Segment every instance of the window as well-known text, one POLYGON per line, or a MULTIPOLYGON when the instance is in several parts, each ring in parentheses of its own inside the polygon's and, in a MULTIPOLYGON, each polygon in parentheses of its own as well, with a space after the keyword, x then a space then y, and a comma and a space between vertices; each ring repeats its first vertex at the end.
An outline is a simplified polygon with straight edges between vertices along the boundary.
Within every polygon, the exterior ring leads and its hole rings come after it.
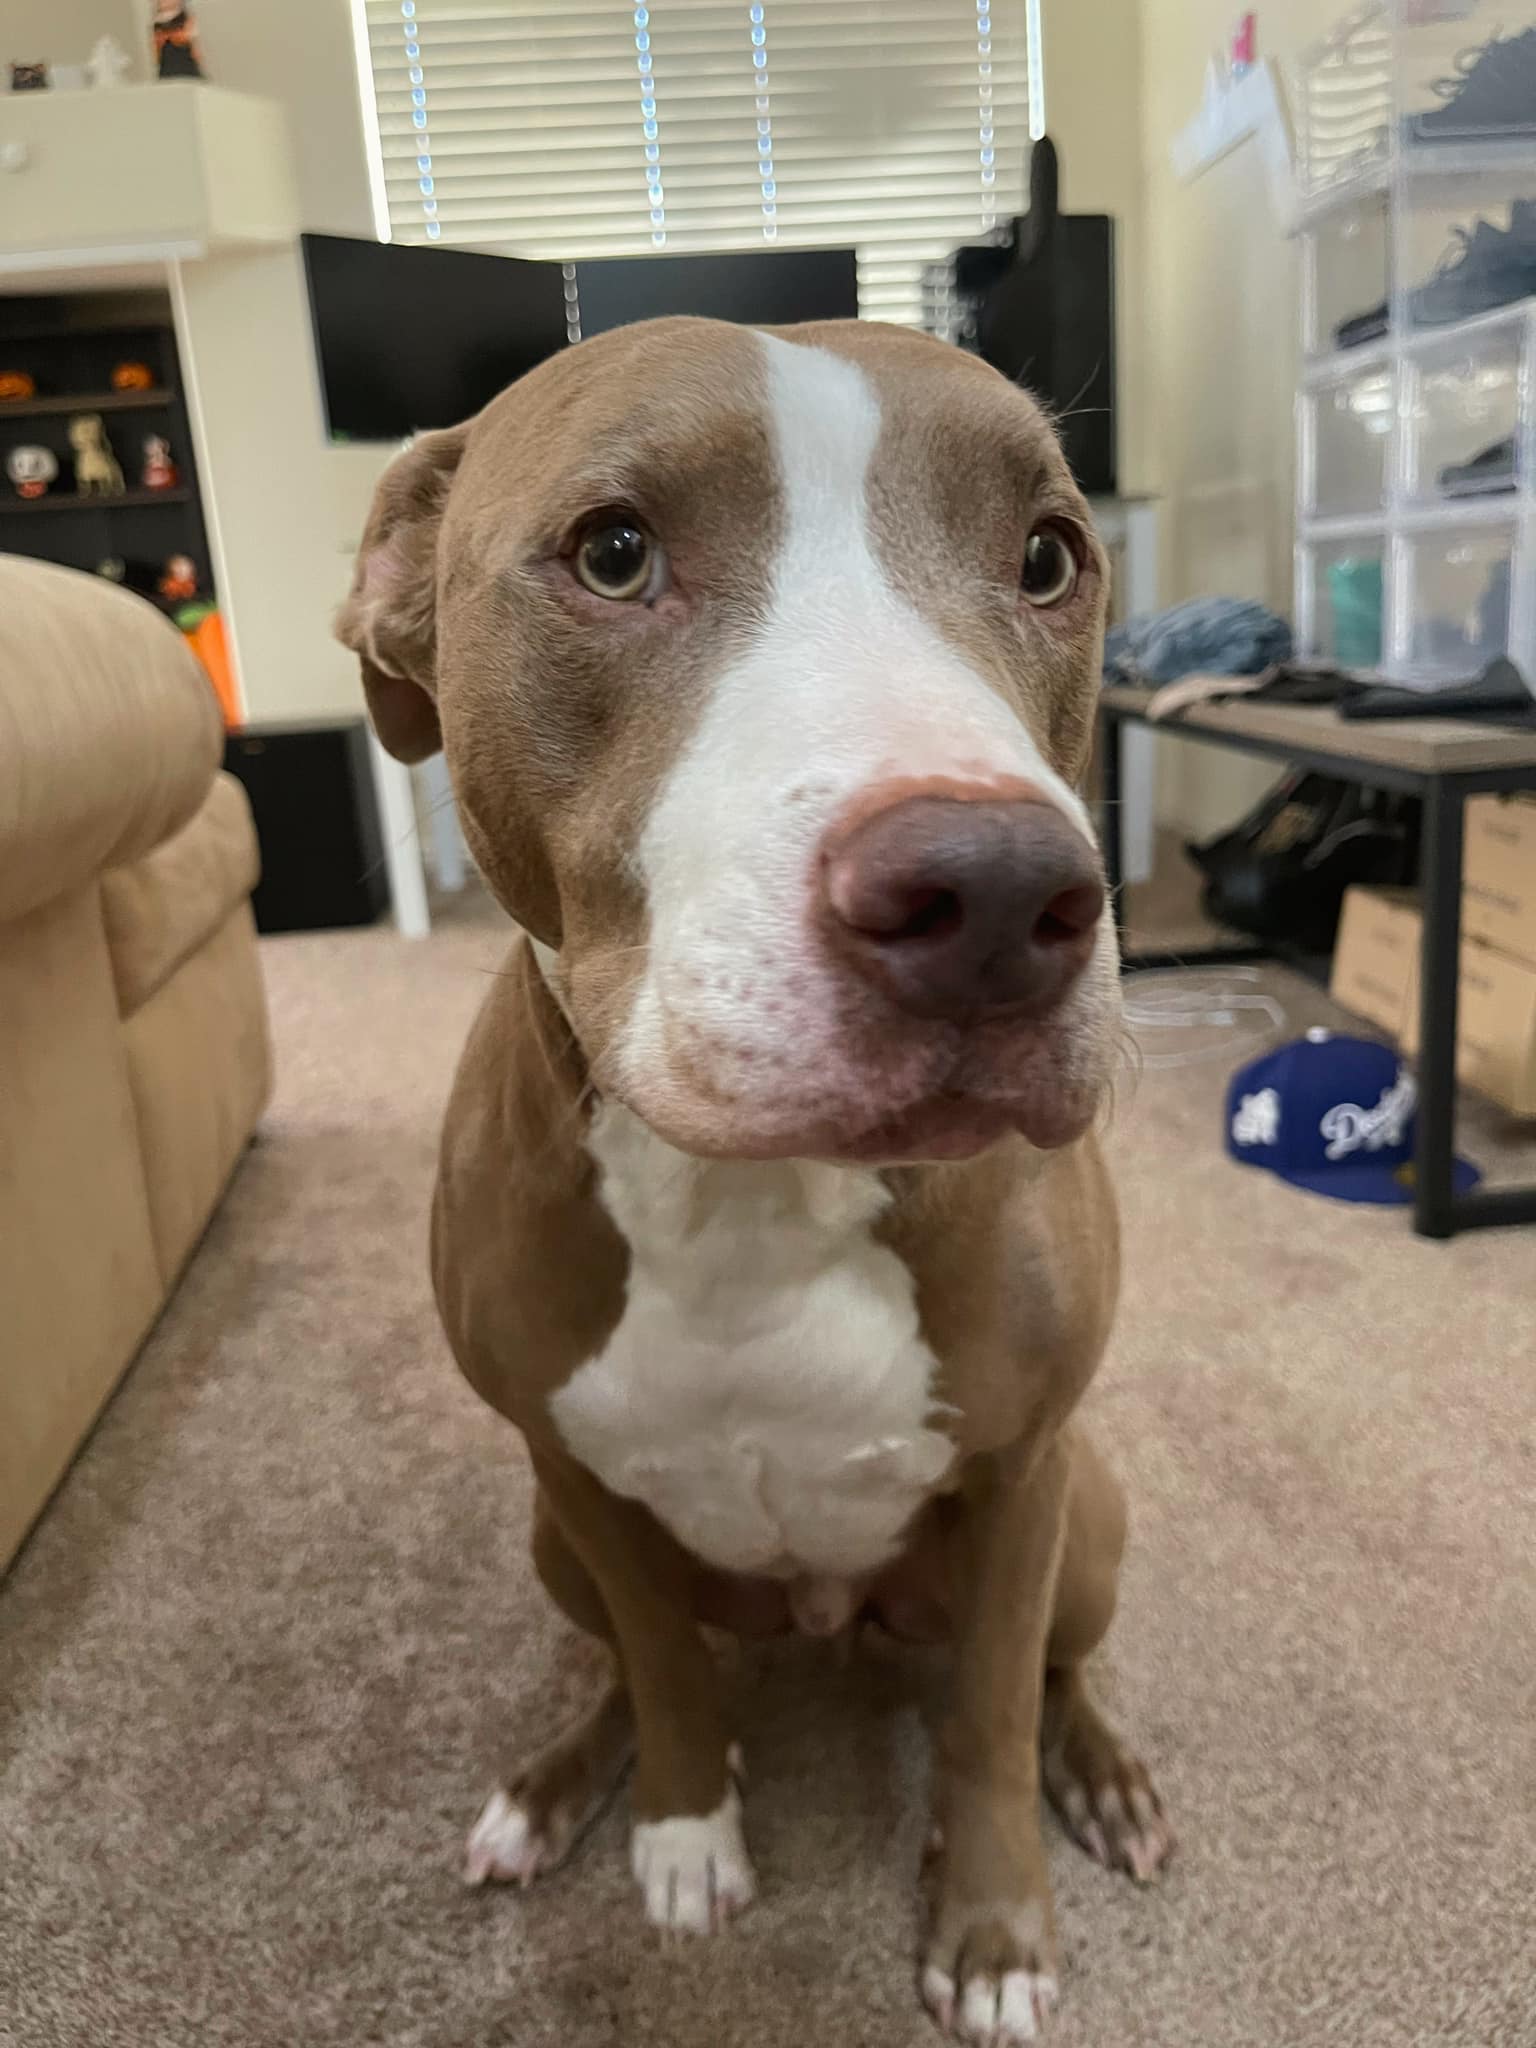
POLYGON ((861 308, 867 315, 916 323, 923 267, 1023 208, 1029 135, 1043 132, 1037 0, 703 0, 356 0, 377 113, 380 226, 397 239, 453 243, 566 260, 607 255, 854 243, 859 252, 861 308))

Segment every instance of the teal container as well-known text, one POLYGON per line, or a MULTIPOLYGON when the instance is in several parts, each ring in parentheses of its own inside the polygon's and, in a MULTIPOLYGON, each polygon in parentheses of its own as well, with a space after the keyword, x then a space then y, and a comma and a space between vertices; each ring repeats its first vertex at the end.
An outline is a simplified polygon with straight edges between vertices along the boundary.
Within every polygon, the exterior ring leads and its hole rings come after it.
POLYGON ((1373 670, 1380 668, 1382 649, 1383 569, 1380 557, 1343 557, 1328 564, 1326 577, 1334 625, 1332 656, 1341 666, 1373 670))

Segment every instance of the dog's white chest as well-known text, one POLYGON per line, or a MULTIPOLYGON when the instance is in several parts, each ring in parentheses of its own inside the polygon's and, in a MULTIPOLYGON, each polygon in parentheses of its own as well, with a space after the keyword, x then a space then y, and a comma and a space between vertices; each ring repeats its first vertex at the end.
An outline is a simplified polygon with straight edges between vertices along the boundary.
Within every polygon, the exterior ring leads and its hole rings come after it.
POLYGON ((886 1563, 912 1513, 953 1462, 953 1441, 932 1425, 935 1361, 920 1333, 910 1272, 870 1229, 889 1197, 875 1175, 801 1163, 747 1164, 696 1161, 668 1147, 625 1110, 606 1104, 594 1118, 589 1144, 602 1172, 602 1198, 631 1247, 631 1270, 624 1314, 609 1343, 552 1398, 552 1414, 568 1448, 617 1494, 644 1502, 694 1554, 717 1568, 750 1574, 856 1576, 886 1563))

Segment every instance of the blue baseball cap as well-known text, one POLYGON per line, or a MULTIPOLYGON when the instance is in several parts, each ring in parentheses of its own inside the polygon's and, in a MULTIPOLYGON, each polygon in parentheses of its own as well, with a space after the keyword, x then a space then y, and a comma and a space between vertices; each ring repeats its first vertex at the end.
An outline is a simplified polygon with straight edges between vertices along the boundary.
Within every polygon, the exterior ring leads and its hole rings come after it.
MULTIPOLYGON (((1412 1074, 1391 1048, 1377 1042, 1316 1029, 1241 1068, 1230 1082, 1226 1107, 1226 1141, 1230 1154, 1241 1163, 1264 1167, 1293 1185, 1350 1202, 1403 1205, 1414 1200, 1414 1131, 1417 1088, 1412 1074)), ((1453 1169, 1454 1188, 1462 1194, 1481 1177, 1468 1161, 1456 1159, 1453 1169)))

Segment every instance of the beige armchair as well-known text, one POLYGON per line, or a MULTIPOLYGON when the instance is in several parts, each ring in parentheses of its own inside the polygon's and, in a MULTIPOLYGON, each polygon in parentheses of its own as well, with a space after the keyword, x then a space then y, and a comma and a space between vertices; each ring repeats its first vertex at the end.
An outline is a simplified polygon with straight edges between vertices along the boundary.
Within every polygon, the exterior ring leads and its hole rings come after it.
POLYGON ((92 576, 0 555, 0 1567, 9 1559, 169 1296, 253 1129, 269 1090, 269 1041, 249 896, 257 875, 256 840, 242 789, 220 771, 221 727, 211 689, 177 633, 152 607, 92 576))

